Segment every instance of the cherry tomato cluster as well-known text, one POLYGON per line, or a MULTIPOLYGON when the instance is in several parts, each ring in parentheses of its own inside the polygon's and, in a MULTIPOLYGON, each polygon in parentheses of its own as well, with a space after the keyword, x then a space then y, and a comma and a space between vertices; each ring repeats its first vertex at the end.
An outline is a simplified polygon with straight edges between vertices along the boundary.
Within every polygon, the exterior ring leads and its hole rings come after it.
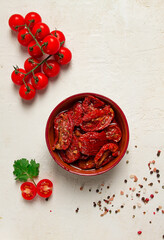
POLYGON ((53 183, 48 179, 42 179, 42 180, 38 182, 37 186, 36 186, 31 182, 24 182, 21 186, 20 188, 22 193, 22 197, 26 200, 32 200, 36 195, 37 194, 42 197, 45 198, 46 198, 50 197, 52 193, 53 183))
POLYGON ((34 98, 36 94, 36 90, 40 90, 46 88, 48 84, 48 78, 57 76, 60 71, 60 65, 64 65, 68 64, 71 60, 72 56, 71 52, 68 48, 64 47, 65 41, 65 36, 61 31, 57 30, 50 31, 48 25, 42 22, 41 16, 35 12, 30 12, 24 17, 19 14, 12 15, 9 19, 9 25, 12 30, 18 32, 17 38, 19 43, 23 46, 27 48, 30 56, 24 63, 24 69, 17 66, 15 67, 11 75, 11 79, 16 85, 20 85, 19 93, 22 98, 26 100, 30 100, 34 98), (49 54, 46 58, 42 60, 37 60, 46 54, 49 54), (28 82, 31 78, 31 83, 28 82), (42 69, 40 68, 42 64, 42 69))

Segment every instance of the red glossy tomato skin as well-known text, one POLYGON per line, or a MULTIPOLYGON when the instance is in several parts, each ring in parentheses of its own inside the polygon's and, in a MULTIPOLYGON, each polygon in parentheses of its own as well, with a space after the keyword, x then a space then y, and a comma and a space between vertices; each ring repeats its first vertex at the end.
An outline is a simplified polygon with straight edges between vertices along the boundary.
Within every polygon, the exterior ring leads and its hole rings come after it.
POLYGON ((59 41, 62 47, 63 46, 64 46, 65 41, 65 37, 63 33, 62 32, 58 30, 55 30, 51 32, 52 35, 56 37, 59 41))
POLYGON ((27 25, 28 27, 30 24, 30 29, 32 29, 35 24, 38 23, 42 22, 41 16, 37 13, 35 12, 29 12, 25 17, 25 22, 27 25), (31 22, 32 19, 33 22, 31 22))
MULTIPOLYGON (((39 58, 43 56, 43 54, 41 50, 38 45, 37 46, 35 41, 31 41, 28 46, 28 51, 31 56, 37 58, 39 58)), ((39 41, 39 43, 41 47, 41 43, 39 41)))
POLYGON ((35 74, 36 79, 33 78, 35 77, 32 77, 31 82, 34 88, 38 90, 41 90, 46 88, 48 84, 48 79, 46 75, 40 72, 39 72, 35 74))
POLYGON ((47 64, 45 63, 43 65, 43 71, 47 77, 54 77, 58 75, 60 71, 60 65, 54 60, 48 60, 47 59, 47 64), (49 65, 48 66, 46 65, 48 64, 49 65), (48 67, 49 66, 50 66, 50 68, 48 67))
POLYGON ((37 191, 36 187, 33 183, 29 182, 24 182, 21 186, 20 188, 22 192, 22 197, 26 200, 32 200, 36 195, 37 191))
POLYGON ((35 96, 36 92, 34 88, 31 84, 28 83, 27 85, 29 90, 28 91, 26 87, 23 83, 23 86, 22 84, 19 90, 19 94, 22 99, 27 100, 32 100, 35 96))
POLYGON ((58 39, 55 37, 51 35, 49 35, 45 37, 42 42, 43 46, 43 51, 48 54, 51 55, 56 54, 58 51, 60 47, 60 43, 58 39), (46 44, 45 46, 43 45, 46 44))
POLYGON ((26 26, 22 26, 17 28, 15 27, 19 25, 24 25, 25 23, 25 21, 22 15, 18 14, 14 14, 9 18, 9 22, 8 22, 10 27, 12 30, 17 32, 24 28, 26 26))
POLYGON ((55 56, 56 61, 60 64, 62 65, 66 65, 67 64, 71 61, 72 57, 72 53, 71 52, 68 48, 62 47, 61 47, 58 52, 55 56))
POLYGON ((32 36, 28 33, 30 32, 25 28, 21 30, 20 30, 18 34, 17 38, 19 42, 22 46, 28 46, 28 44, 33 40, 32 36))
POLYGON ((46 36, 50 34, 50 30, 48 26, 49 25, 47 25, 44 23, 36 23, 33 27, 32 32, 35 37, 36 35, 37 40, 39 40, 39 41, 44 39, 46 36))
POLYGON ((27 75, 25 78, 24 78, 25 74, 26 74, 26 71, 24 69, 18 68, 18 69, 13 71, 11 75, 11 78, 13 82, 17 85, 21 85, 24 84, 23 79, 23 77, 25 82, 28 82, 29 79, 27 75), (21 72, 19 73, 17 73, 17 70, 21 72))
MULTIPOLYGON (((24 67, 27 73, 28 72, 30 71, 37 66, 37 64, 39 64, 40 63, 38 59, 30 57, 24 62, 24 67)), ((34 73, 40 72, 41 70, 41 66, 37 67, 34 71, 34 73)))
POLYGON ((42 179, 42 180, 38 182, 37 187, 37 191, 38 195, 44 198, 47 198, 51 196, 53 187, 53 183, 48 179, 42 179))

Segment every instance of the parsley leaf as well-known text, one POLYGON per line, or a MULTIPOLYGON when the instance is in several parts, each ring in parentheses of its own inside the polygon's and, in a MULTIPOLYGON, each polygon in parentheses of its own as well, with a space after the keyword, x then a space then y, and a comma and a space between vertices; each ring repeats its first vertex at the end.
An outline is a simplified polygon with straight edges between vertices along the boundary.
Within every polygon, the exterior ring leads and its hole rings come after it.
POLYGON ((39 166, 41 165, 34 160, 31 160, 30 163, 27 159, 23 158, 22 159, 16 160, 13 165, 14 169, 13 173, 16 177, 15 180, 17 180, 25 182, 29 179, 33 180, 33 178, 38 176, 39 172, 39 166))

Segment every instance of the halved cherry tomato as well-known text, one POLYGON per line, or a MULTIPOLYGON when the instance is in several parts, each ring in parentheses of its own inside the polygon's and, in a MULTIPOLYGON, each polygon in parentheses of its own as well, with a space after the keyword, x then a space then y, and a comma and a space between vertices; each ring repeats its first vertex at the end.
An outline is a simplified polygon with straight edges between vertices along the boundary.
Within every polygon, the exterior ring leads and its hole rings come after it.
POLYGON ((53 183, 48 179, 42 179, 42 180, 38 182, 37 187, 37 191, 38 195, 44 198, 46 198, 50 197, 52 193, 53 183))
POLYGON ((28 27, 30 24, 30 29, 32 29, 35 24, 41 22, 42 22, 41 16, 37 13, 35 12, 29 12, 25 17, 25 21, 28 27))
POLYGON ((28 45, 33 39, 31 35, 30 35, 28 30, 25 28, 21 30, 20 30, 18 34, 17 38, 20 44, 24 46, 28 46, 28 45))
POLYGON ((36 38, 39 40, 43 40, 49 33, 50 35, 50 30, 48 26, 49 25, 47 25, 44 23, 36 23, 33 28, 32 31, 33 35, 37 37, 36 38))
POLYGON ((54 60, 47 60, 43 65, 43 71, 47 77, 54 77, 58 75, 60 71, 60 65, 54 60))
POLYGON ((64 65, 68 64, 71 60, 72 59, 72 55, 71 51, 67 48, 63 47, 61 47, 58 52, 55 56, 55 59, 59 64, 64 65))
POLYGON ((22 192, 22 197, 26 200, 32 200, 36 195, 37 190, 35 185, 33 183, 29 182, 24 182, 21 186, 20 188, 22 192))
POLYGON ((25 21, 22 15, 18 14, 16 14, 12 15, 9 19, 9 24, 10 28, 14 31, 19 31, 25 27, 25 25, 24 27, 25 21), (21 27, 18 27, 19 26, 21 27))
POLYGON ((59 30, 55 30, 50 33, 55 36, 59 41, 60 42, 60 46, 63 46, 65 42, 65 38, 64 34, 60 31, 59 30))

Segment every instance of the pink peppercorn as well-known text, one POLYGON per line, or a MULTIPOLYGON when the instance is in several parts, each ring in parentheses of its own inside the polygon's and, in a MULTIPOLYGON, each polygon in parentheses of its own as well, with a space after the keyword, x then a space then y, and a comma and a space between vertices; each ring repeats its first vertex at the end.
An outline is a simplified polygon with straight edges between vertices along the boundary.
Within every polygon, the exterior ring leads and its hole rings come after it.
POLYGON ((152 213, 155 215, 155 212, 152 213))
POLYGON ((146 198, 145 201, 148 202, 149 202, 149 198, 146 198))
POLYGON ((142 233, 142 231, 138 231, 138 235, 141 235, 142 233))
POLYGON ((151 193, 150 198, 154 198, 154 195, 152 194, 151 193))

